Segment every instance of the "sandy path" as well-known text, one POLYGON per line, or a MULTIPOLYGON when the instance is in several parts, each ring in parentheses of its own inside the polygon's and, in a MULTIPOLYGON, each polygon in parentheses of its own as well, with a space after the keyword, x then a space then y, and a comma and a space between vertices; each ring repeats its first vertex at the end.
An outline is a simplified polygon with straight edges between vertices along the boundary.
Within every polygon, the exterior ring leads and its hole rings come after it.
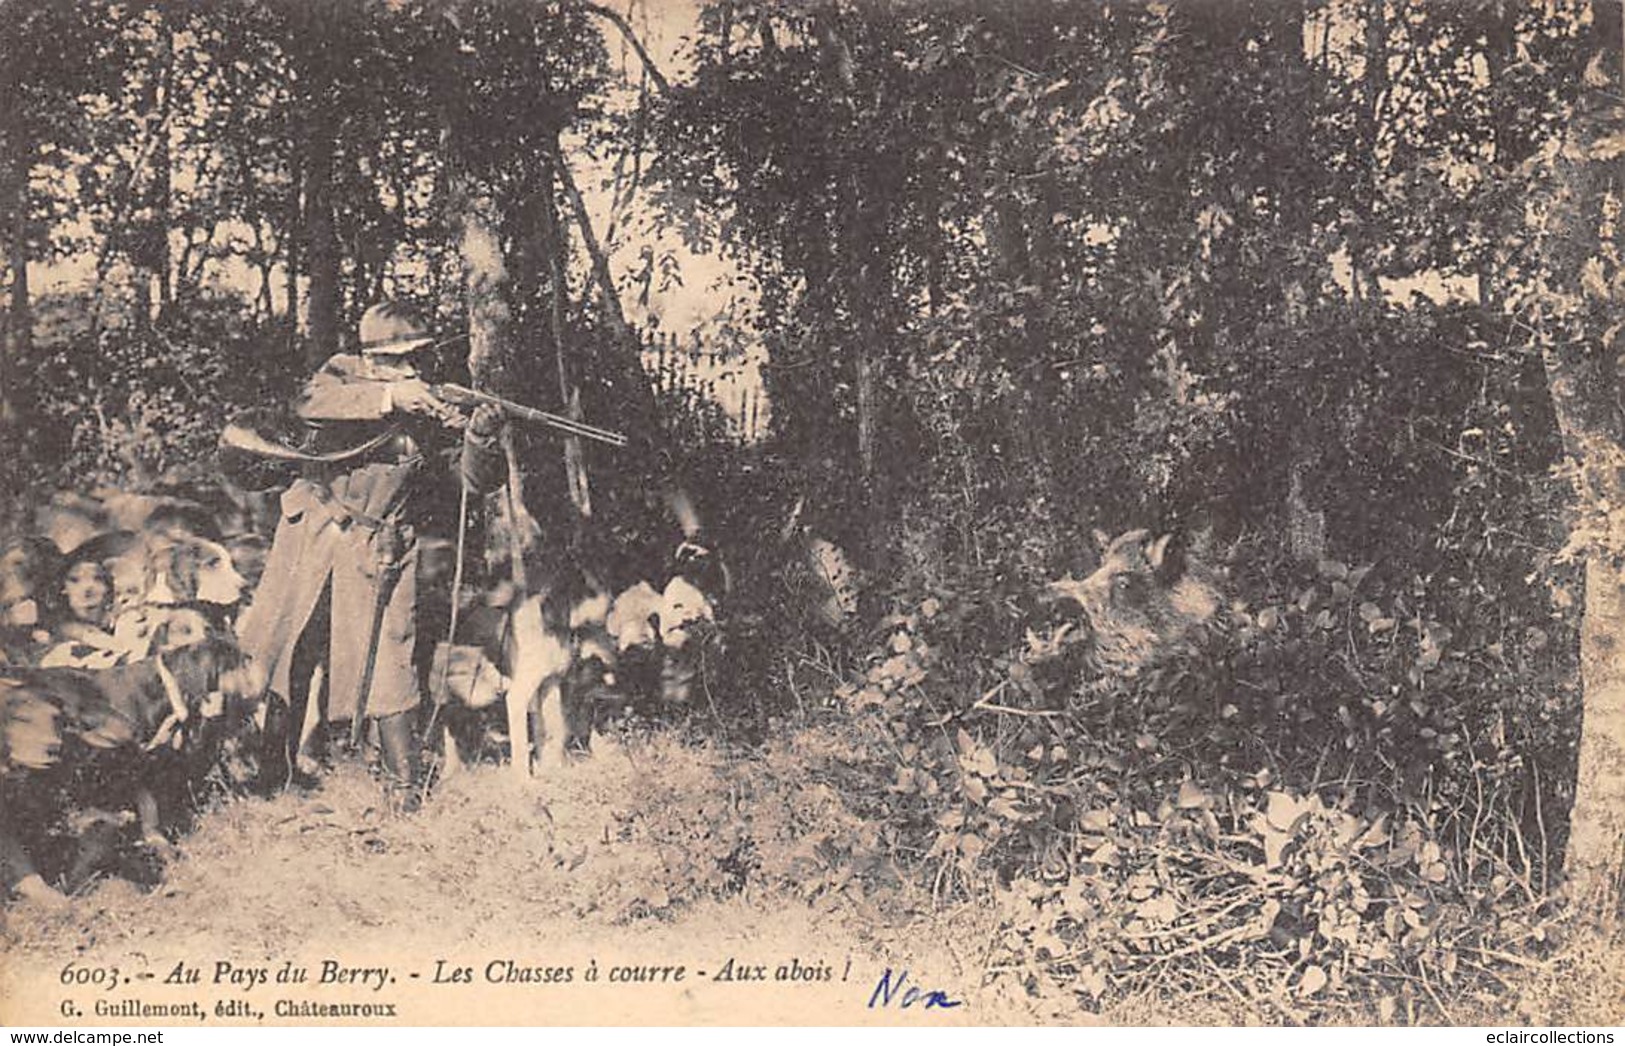
POLYGON ((986 929, 974 908, 953 916, 912 914, 894 890, 800 899, 781 889, 745 889, 722 897, 671 876, 694 866, 651 840, 625 805, 632 764, 610 759, 547 782, 514 783, 504 769, 484 768, 444 786, 420 815, 400 819, 380 809, 376 785, 357 767, 340 768, 315 796, 237 801, 204 816, 158 890, 146 895, 119 881, 102 882, 62 915, 13 907, 5 913, 0 1019, 9 1024, 190 1023, 190 1016, 141 1017, 145 1007, 196 1004, 205 1022, 306 1023, 394 1021, 405 1024, 998 1022, 1023 1019, 1012 998, 981 986, 986 929))

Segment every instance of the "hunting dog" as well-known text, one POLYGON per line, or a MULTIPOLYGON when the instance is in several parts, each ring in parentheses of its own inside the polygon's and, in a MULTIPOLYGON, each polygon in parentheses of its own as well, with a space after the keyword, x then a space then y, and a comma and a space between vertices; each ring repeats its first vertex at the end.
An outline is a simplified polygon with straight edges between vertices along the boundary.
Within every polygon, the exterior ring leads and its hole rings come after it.
MULTIPOLYGON (((614 699, 680 705, 688 702, 705 657, 717 645, 716 602, 703 585, 719 591, 723 584, 713 556, 697 546, 683 546, 675 560, 674 571, 661 588, 640 579, 611 598, 593 575, 568 559, 530 570, 528 591, 518 596, 512 586, 499 586, 466 617, 456 646, 438 645, 428 679, 442 711, 455 720, 451 707, 478 711, 504 701, 513 773, 521 779, 562 766, 570 753, 588 750, 595 709, 614 699)), ((446 734, 447 769, 461 764, 454 728, 446 734)))
POLYGON ((460 626, 457 645, 438 644, 429 674, 430 689, 447 720, 446 757, 448 771, 462 763, 458 742, 468 718, 460 711, 479 711, 504 702, 513 768, 519 777, 528 779, 534 769, 546 771, 564 765, 568 751, 585 749, 590 735, 592 702, 606 684, 614 661, 603 629, 610 602, 591 578, 570 560, 528 569, 526 592, 508 583, 497 585, 469 610, 460 626))
MULTIPOLYGON (((188 622, 184 639, 176 633, 180 615, 154 635, 154 656, 144 661, 102 669, 44 668, 8 669, 0 679, 0 860, 5 867, 6 883, 22 896, 46 903, 61 903, 62 895, 46 883, 31 859, 28 842, 61 832, 87 810, 134 814, 147 846, 167 850, 166 826, 195 783, 212 766, 229 738, 253 719, 264 683, 235 645, 197 616, 188 622)), ((101 855, 81 851, 67 877, 71 886, 84 879, 101 855)))

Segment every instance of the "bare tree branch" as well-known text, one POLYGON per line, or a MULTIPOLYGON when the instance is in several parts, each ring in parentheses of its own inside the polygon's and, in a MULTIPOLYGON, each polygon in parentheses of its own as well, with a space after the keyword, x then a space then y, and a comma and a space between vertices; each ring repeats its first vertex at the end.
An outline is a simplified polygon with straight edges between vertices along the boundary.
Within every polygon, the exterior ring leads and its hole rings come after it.
POLYGON ((669 82, 661 72, 646 49, 624 17, 617 12, 600 4, 583 0, 579 5, 581 9, 605 18, 617 27, 635 51, 649 76, 663 93, 670 90, 669 82))
POLYGON ((574 216, 590 259, 592 271, 604 302, 604 312, 611 325, 634 353, 640 348, 637 336, 626 319, 609 267, 607 257, 592 226, 588 210, 560 149, 555 146, 552 159, 560 182, 571 202, 574 216))

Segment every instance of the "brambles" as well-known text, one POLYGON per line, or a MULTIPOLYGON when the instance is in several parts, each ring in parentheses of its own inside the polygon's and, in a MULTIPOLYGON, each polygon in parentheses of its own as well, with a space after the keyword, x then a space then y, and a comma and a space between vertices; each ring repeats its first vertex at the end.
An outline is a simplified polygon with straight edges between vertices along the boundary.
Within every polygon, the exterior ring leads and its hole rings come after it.
POLYGON ((839 690, 855 736, 879 736, 860 748, 885 786, 885 815, 908 873, 943 896, 996 888, 1007 913, 998 969, 1020 978, 1035 996, 1058 991, 1093 1009, 1174 982, 1197 991, 1204 976, 1280 1020, 1436 1020, 1443 1005, 1415 987, 1427 975, 1454 992, 1498 964, 1491 957, 1541 948, 1560 790, 1531 768, 1563 759, 1568 702, 1516 680, 1561 680, 1564 662, 1543 631, 1530 627, 1468 643, 1421 583, 1326 559, 1285 587, 1251 584, 1234 568, 1235 587, 1254 596, 1222 605, 1214 573, 1159 568, 1166 549, 1140 531, 1111 542, 1099 572, 1052 586, 1083 611, 1059 622, 1038 617, 1023 639, 991 652, 976 641, 1001 634, 983 605, 948 594, 930 596, 882 623, 862 674, 839 690), (1100 656, 1102 632, 1114 632, 1107 656, 1100 656))
POLYGON ((1446 1017, 1424 986, 1431 975, 1449 995, 1481 976, 1494 953, 1539 946, 1549 920, 1503 877, 1494 893, 1465 891, 1454 878, 1455 856, 1416 821, 1360 814, 1251 780, 1220 790, 1204 789, 1188 779, 1151 806, 1152 794, 1104 796, 1078 818, 1077 847, 1085 859, 1066 878, 1021 880, 998 892, 1006 927, 999 966, 1036 992, 1064 992, 1087 1010, 1158 987, 1172 993, 1218 990, 1238 996, 1262 1020, 1391 1022, 1446 1017))

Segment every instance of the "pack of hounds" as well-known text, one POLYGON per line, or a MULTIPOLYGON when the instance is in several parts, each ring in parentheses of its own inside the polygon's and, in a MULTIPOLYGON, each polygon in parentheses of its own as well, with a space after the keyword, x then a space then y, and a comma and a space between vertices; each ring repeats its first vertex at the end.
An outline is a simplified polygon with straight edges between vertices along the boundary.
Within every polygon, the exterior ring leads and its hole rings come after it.
MULTIPOLYGON (((320 750, 320 666, 299 720, 239 649, 234 622, 256 588, 267 550, 264 511, 221 486, 205 483, 152 494, 59 495, 37 511, 30 532, 7 542, 0 557, 0 867, 7 895, 52 908, 99 877, 113 875, 151 886, 198 809, 221 791, 269 793, 285 785, 320 750)), ((727 586, 727 572, 709 549, 687 542, 669 555, 667 573, 609 592, 578 562, 527 563, 524 577, 463 591, 455 643, 420 628, 426 706, 446 773, 486 751, 505 726, 517 775, 555 767, 586 747, 597 717, 613 709, 686 706, 721 644, 716 611, 727 586)), ((448 599, 449 589, 428 584, 419 599, 448 599)))
MULTIPOLYGON (((7 895, 53 908, 97 878, 113 875, 152 885, 198 809, 221 790, 268 794, 313 771, 321 745, 321 666, 316 668, 303 709, 290 709, 238 647, 235 620, 257 585, 267 552, 265 507, 207 482, 186 489, 144 494, 60 495, 38 510, 30 533, 5 543, 0 573, 0 861, 7 895)), ((439 746, 442 773, 505 743, 516 775, 559 766, 587 746, 597 718, 609 710, 674 708, 700 703, 711 663, 722 651, 719 611, 730 588, 729 571, 711 550, 689 539, 664 558, 663 576, 638 579, 613 592, 573 556, 527 556, 515 577, 463 590, 454 642, 419 628, 427 743, 439 746)), ((1049 585, 1046 600, 1066 607, 1054 628, 1028 637, 1027 661, 1071 664, 1086 675, 1131 678, 1167 659, 1198 651, 1215 624, 1222 600, 1214 576, 1162 539, 1138 529, 1100 543, 1098 565, 1080 581, 1069 576, 1049 585)), ((814 616, 837 618, 855 611, 844 565, 812 542, 805 557, 830 584, 816 588, 814 616)), ((420 590, 420 608, 449 596, 450 586, 429 581, 420 590)), ((447 548, 425 542, 429 560, 447 548)))

